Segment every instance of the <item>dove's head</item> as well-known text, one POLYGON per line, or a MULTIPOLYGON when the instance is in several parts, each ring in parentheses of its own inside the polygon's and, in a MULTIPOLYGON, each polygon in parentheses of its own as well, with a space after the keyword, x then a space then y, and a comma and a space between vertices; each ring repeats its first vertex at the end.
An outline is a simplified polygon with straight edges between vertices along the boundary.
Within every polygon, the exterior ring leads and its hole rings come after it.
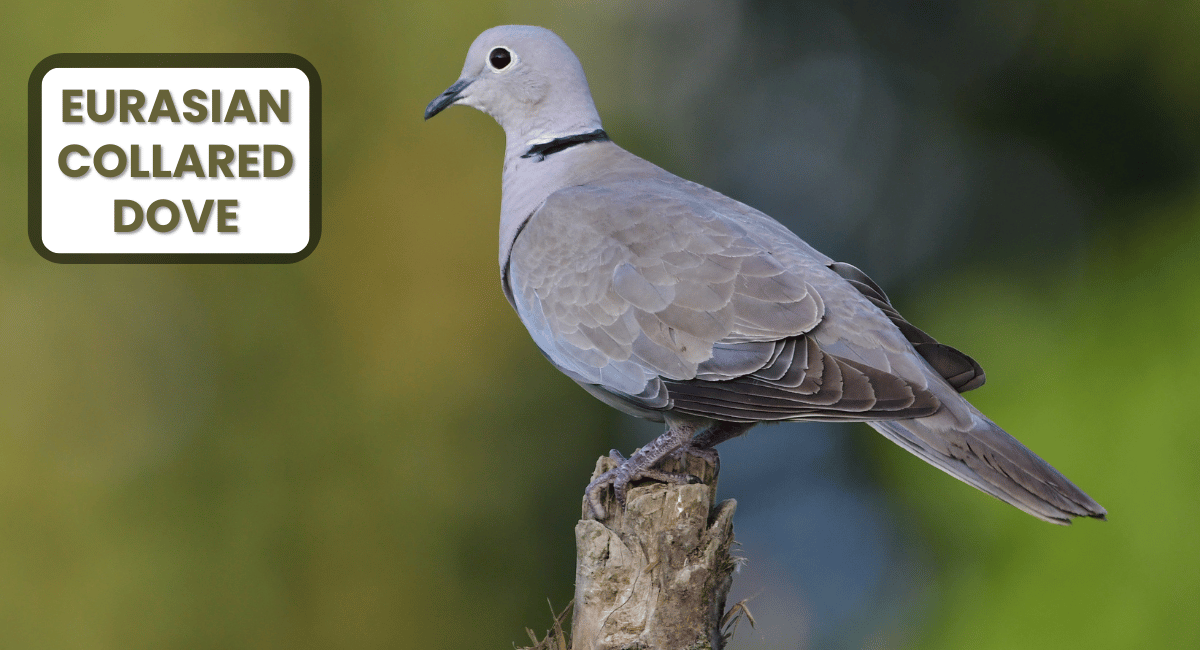
POLYGON ((426 120, 452 105, 461 104, 475 108, 492 116, 505 130, 511 146, 536 143, 597 130, 601 125, 582 68, 577 58, 562 39, 547 29, 531 26, 498 26, 483 32, 470 47, 460 78, 429 104, 425 112, 426 120))

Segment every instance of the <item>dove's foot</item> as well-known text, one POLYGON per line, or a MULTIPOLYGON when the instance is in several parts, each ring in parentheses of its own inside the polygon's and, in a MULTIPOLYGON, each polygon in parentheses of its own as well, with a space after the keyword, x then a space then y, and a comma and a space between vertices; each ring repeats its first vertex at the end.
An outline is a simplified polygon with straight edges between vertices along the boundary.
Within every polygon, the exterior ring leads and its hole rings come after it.
POLYGON ((671 455, 690 450, 688 444, 695 432, 701 427, 697 424, 689 421, 669 420, 667 431, 650 443, 635 452, 630 458, 626 459, 615 449, 610 452, 610 457, 618 463, 617 467, 602 474, 590 483, 586 489, 585 494, 592 515, 599 520, 605 519, 607 514, 602 497, 605 490, 611 485, 618 504, 624 509, 628 485, 633 481, 647 479, 676 484, 694 483, 699 480, 692 476, 662 471, 654 468, 664 459, 671 455))
POLYGON ((610 457, 618 463, 617 467, 602 474, 589 484, 585 492, 591 514, 598 520, 604 520, 607 514, 602 497, 607 487, 612 486, 617 503, 624 509, 628 485, 634 481, 647 479, 676 484, 697 483, 701 480, 691 475, 661 471, 654 468, 663 460, 670 457, 680 458, 685 454, 703 459, 719 471, 720 463, 718 454, 714 446, 724 441, 744 434, 755 423, 712 422, 706 427, 695 421, 669 420, 667 431, 649 444, 636 451, 628 460, 616 449, 610 451, 610 457))
POLYGON ((603 505, 603 493, 611 484, 617 502, 624 509, 626 502, 626 494, 629 484, 634 481, 648 479, 667 483, 684 484, 698 481, 695 477, 685 474, 666 472, 648 467, 638 468, 639 461, 637 452, 628 460, 616 449, 610 451, 610 458, 619 463, 617 467, 602 474, 590 483, 586 490, 587 499, 594 517, 599 520, 606 519, 607 513, 603 505))

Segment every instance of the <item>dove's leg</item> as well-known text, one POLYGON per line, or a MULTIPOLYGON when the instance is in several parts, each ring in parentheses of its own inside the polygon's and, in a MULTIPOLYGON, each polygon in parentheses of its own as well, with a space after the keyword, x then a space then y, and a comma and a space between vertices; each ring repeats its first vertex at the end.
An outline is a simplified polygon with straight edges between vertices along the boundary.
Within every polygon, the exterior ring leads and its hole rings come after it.
POLYGON ((703 453, 710 450, 716 453, 712 448, 721 443, 744 434, 757 423, 743 423, 718 421, 695 436, 688 444, 689 453, 706 458, 703 453))
POLYGON ((698 433, 685 444, 675 451, 672 455, 688 454, 703 459, 713 465, 719 473, 720 465, 720 460, 715 446, 723 442, 743 435, 757 423, 742 423, 722 421, 716 421, 698 433))
POLYGON ((697 431, 704 427, 704 421, 668 419, 667 431, 653 441, 636 451, 629 459, 625 459, 617 450, 612 450, 609 455, 619 463, 617 467, 602 474, 589 484, 585 492, 592 514, 601 521, 607 517, 600 495, 611 484, 618 503, 624 508, 626 490, 630 482, 644 478, 673 483, 686 483, 692 480, 688 475, 675 474, 653 469, 661 460, 683 448, 697 431))

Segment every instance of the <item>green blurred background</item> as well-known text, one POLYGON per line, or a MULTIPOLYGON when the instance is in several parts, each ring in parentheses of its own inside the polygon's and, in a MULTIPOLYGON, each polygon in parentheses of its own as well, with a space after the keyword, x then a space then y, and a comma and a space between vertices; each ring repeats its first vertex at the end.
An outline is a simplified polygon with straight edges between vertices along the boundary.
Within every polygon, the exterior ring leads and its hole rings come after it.
MULTIPOLYGON (((594 458, 616 444, 629 451, 652 435, 594 401, 543 361, 500 293, 495 258, 503 133, 488 117, 460 107, 422 124, 424 104, 456 79, 468 44, 496 23, 538 24, 556 30, 580 54, 607 128, 618 144, 766 210, 834 257, 853 262, 881 281, 909 320, 981 361, 990 381, 970 399, 1107 506, 1112 521, 1054 528, 973 492, 860 427, 825 434, 852 483, 874 495, 865 510, 887 539, 872 581, 784 586, 794 599, 773 601, 762 574, 793 575, 766 547, 742 547, 750 562, 739 582, 765 620, 737 632, 734 648, 1200 648, 1200 441, 1193 425, 1200 363, 1200 2, 938 0, 888 3, 745 0, 651 3, 316 2, 90 3, 8 1, 0 41, 0 198, 13 207, 0 234, 0 648, 507 648, 550 623, 546 599, 561 607, 573 593, 573 529, 594 458), (318 68, 324 88, 324 237, 310 259, 287 266, 54 265, 36 255, 26 237, 26 90, 34 64, 54 52, 298 52, 318 68), (811 594, 864 589, 826 626, 811 594)), ((816 526, 841 515, 830 511, 771 537, 778 548, 854 548, 816 526)), ((778 430, 730 443, 742 447, 804 438, 778 430)), ((749 513, 769 496, 749 489, 732 493, 749 513)), ((762 520, 797 521, 781 509, 759 513, 762 520)), ((726 473, 768 474, 744 463, 726 473)))

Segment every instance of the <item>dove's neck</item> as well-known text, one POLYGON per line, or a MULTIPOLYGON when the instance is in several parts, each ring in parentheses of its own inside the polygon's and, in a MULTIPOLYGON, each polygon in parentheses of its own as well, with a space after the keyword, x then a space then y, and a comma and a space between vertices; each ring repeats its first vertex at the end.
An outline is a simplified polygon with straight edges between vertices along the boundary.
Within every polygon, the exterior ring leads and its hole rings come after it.
POLYGON ((602 130, 598 118, 587 122, 553 130, 532 131, 516 134, 508 132, 503 175, 499 262, 502 268, 506 264, 512 244, 524 223, 550 194, 562 188, 586 183, 602 171, 604 159, 623 151, 603 137, 592 135, 602 130), (565 142, 575 136, 590 136, 575 142, 565 142), (558 141, 568 146, 544 146, 558 141))
POLYGON ((602 126, 594 108, 588 107, 591 109, 574 111, 579 115, 575 119, 565 120, 561 118, 547 121, 539 120, 536 116, 522 122, 518 128, 505 125, 506 139, 506 161, 516 156, 523 156, 536 149, 554 141, 595 132, 602 131, 602 126))

